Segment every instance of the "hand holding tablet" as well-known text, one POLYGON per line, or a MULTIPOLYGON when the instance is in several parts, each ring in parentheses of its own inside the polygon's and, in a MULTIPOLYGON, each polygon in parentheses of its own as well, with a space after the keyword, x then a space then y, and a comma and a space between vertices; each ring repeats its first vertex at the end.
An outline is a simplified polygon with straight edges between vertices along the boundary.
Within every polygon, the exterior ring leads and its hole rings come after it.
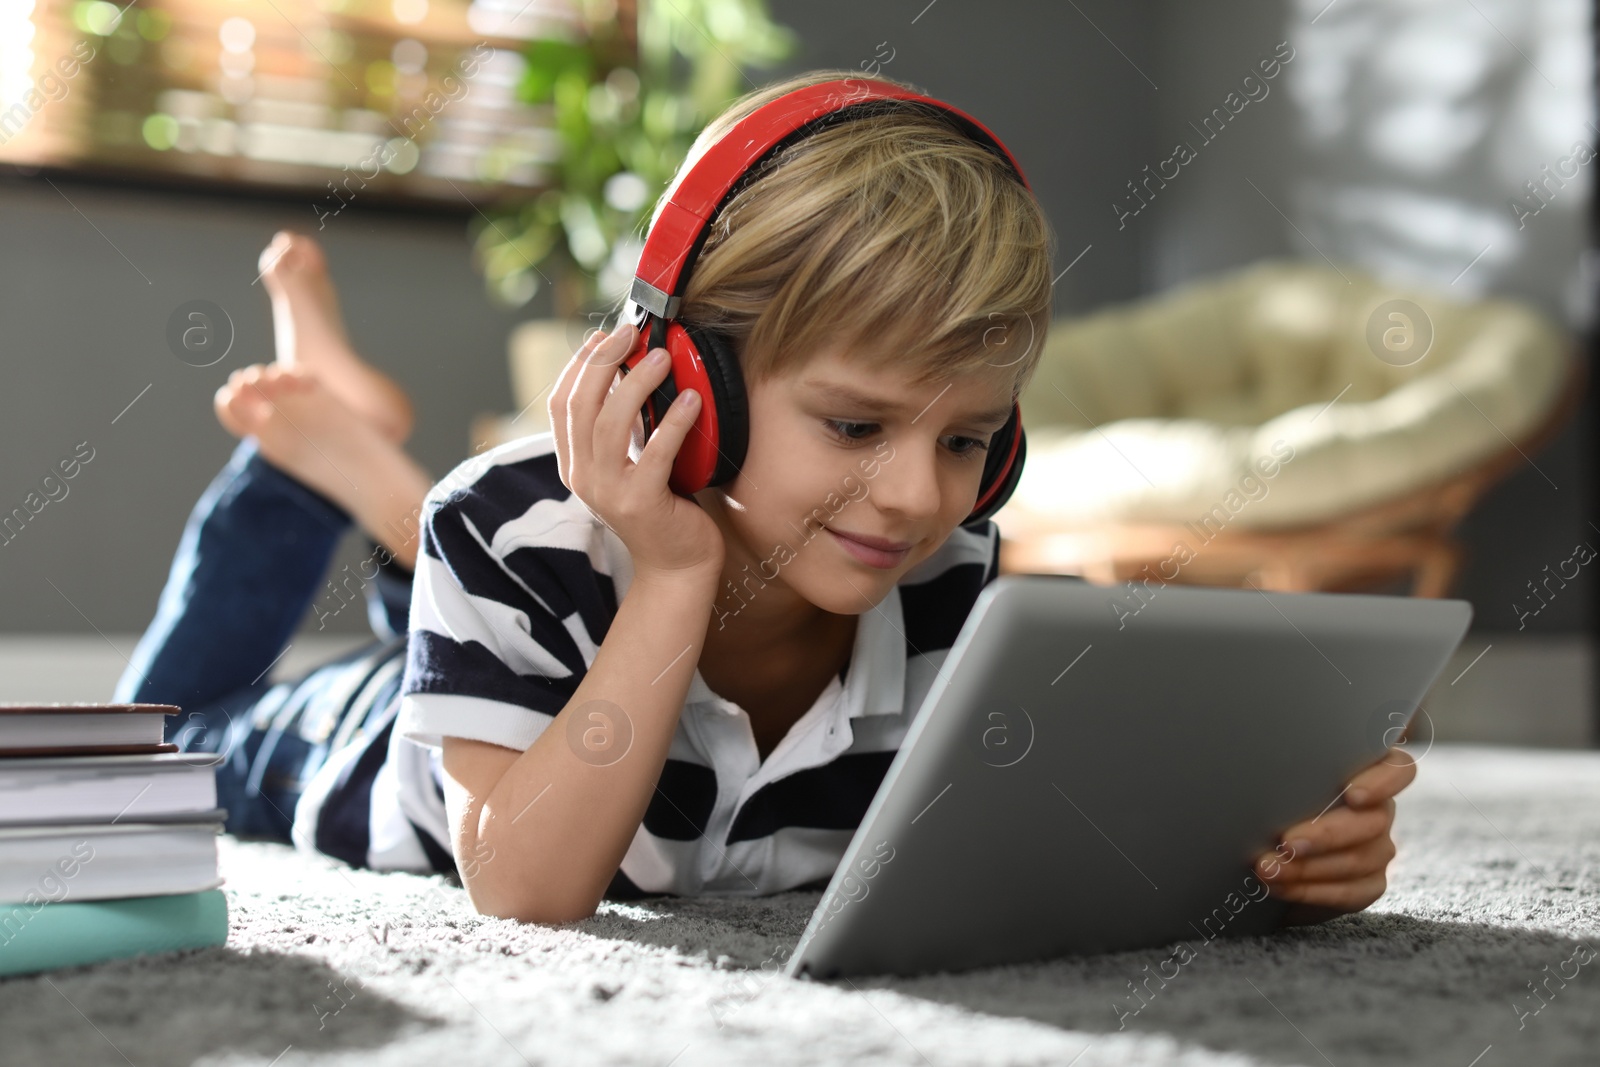
POLYGON ((1259 876, 1269 883, 1272 895, 1304 906, 1286 911, 1283 925, 1319 922, 1334 916, 1362 910, 1381 897, 1387 886, 1385 871, 1396 850, 1391 834, 1397 796, 1416 776, 1416 763, 1403 747, 1396 745, 1350 780, 1340 800, 1324 814, 1297 823, 1280 833, 1284 849, 1264 853, 1255 866, 1259 876))

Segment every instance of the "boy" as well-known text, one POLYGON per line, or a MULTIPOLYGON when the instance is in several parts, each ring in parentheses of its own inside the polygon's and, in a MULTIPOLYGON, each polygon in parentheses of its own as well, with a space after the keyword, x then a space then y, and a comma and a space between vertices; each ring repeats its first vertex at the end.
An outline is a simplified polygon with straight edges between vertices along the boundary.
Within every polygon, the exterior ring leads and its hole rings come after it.
MULTIPOLYGON (((622 448, 645 392, 664 376, 643 366, 607 395, 628 332, 590 337, 557 381, 550 403, 554 429, 467 460, 437 485, 401 448, 413 418, 405 393, 350 348, 321 251, 308 237, 279 233, 260 259, 274 314, 278 361, 235 371, 214 398, 218 420, 242 442, 190 514, 156 612, 112 699, 181 704, 167 736, 185 749, 219 752, 218 785, 230 832, 287 839, 362 867, 460 873, 481 911, 547 922, 590 915, 601 897, 657 892, 771 892, 828 878, 981 587, 997 575, 997 529, 957 525, 973 504, 981 462, 967 459, 1034 366, 1003 349, 995 324, 1048 321, 1049 281, 1043 218, 990 157, 944 130, 892 122, 840 128, 751 186, 696 269, 685 311, 742 331, 753 435, 740 478, 687 500, 665 492, 665 468, 687 425, 674 414, 629 461, 622 448), (364 595, 376 640, 293 681, 264 681, 309 606, 323 619, 364 595), (354 521, 374 542, 368 559, 321 590, 333 548, 354 521), (892 177, 906 197, 853 198, 892 177), (902 540, 875 550, 839 536, 902 540), (840 389, 894 403, 870 410, 840 389)), ((1275 892, 1300 903, 1289 921, 1315 921, 1366 907, 1383 892, 1395 795, 1415 774, 1408 756, 1394 751, 1353 779, 1341 805, 1288 831, 1323 846, 1315 859, 1262 857, 1275 892)), ((803 82, 854 73, 822 71, 743 100, 729 114, 803 82)))
MULTIPOLYGON (((440 752, 450 842, 478 910, 542 923, 588 917, 603 898, 652 893, 770 893, 828 879, 978 593, 998 572, 998 532, 992 522, 962 527, 977 498, 984 450, 1037 366, 1038 345, 1019 355, 992 340, 1042 330, 1050 319, 1050 234, 1038 204, 999 159, 936 117, 904 111, 843 123, 801 139, 726 203, 700 254, 676 319, 716 328, 735 340, 749 403, 750 447, 735 479, 686 498, 669 491, 667 474, 698 409, 688 390, 641 447, 639 409, 667 372, 665 360, 643 363, 619 382, 615 368, 636 341, 633 326, 590 337, 557 379, 548 402, 553 431, 499 447, 464 464, 426 500, 397 733, 440 752)), ((1352 781, 1344 807, 1295 828, 1293 875, 1280 854, 1263 858, 1262 871, 1300 904, 1291 921, 1314 921, 1368 905, 1382 893, 1394 796, 1415 774, 1408 756, 1393 752, 1352 781), (1327 853, 1307 860, 1312 839, 1327 853)), ((746 96, 706 128, 689 155, 691 162, 741 118, 782 92, 855 73, 821 70, 746 96)))

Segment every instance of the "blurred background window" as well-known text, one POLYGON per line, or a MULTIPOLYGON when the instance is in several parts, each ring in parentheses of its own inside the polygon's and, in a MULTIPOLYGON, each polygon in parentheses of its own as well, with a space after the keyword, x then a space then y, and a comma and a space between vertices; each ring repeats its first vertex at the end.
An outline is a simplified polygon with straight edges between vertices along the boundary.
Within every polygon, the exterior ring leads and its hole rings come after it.
POLYGON ((529 39, 571 35, 577 16, 565 0, 246 0, 224 4, 192 0, 152 0, 123 7, 106 0, 0 0, 0 162, 170 184, 174 181, 320 194, 329 213, 358 196, 379 201, 457 204, 539 184, 555 149, 548 109, 520 103, 516 92, 529 39))

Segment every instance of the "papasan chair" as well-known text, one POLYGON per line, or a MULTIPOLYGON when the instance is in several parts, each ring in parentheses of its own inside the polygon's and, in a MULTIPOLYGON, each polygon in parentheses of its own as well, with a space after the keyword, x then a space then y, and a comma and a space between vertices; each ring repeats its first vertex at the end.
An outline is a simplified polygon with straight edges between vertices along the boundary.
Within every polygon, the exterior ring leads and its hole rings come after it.
POLYGON ((1434 292, 1386 285, 1352 268, 1269 260, 1235 273, 1094 314, 1052 322, 1039 368, 1021 400, 1029 448, 1024 472, 1010 501, 995 517, 1002 531, 1001 570, 1006 573, 1071 573, 1105 584, 1136 580, 1302 591, 1365 589, 1408 579, 1414 596, 1448 596, 1464 556, 1451 531, 1490 485, 1533 457, 1571 414, 1581 392, 1581 367, 1569 338, 1544 317, 1521 303, 1493 298, 1465 304, 1434 292))

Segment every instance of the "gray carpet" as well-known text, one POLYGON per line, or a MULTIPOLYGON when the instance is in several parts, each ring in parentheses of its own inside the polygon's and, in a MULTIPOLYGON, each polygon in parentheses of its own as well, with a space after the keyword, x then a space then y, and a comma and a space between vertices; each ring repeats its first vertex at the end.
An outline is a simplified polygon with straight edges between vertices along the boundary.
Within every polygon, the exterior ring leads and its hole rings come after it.
POLYGON ((1368 912, 1269 936, 1211 942, 1120 1031, 1114 1004, 1129 996, 1128 984, 1170 953, 1160 949, 950 975, 821 984, 783 979, 773 970, 797 939, 820 894, 811 891, 755 900, 662 900, 643 906, 608 904, 592 919, 557 929, 476 917, 461 891, 434 879, 351 870, 276 846, 222 839, 233 925, 227 947, 143 960, 128 960, 0 982, 0 1064, 429 1064, 628 1064, 643 1067, 797 1063, 1137 1065, 1477 1065, 1600 1063, 1600 956, 1600 911, 1600 753, 1439 745, 1423 758, 1417 782, 1401 796, 1390 892, 1368 912), (1542 1008, 1528 984, 1545 982, 1542 1008))

